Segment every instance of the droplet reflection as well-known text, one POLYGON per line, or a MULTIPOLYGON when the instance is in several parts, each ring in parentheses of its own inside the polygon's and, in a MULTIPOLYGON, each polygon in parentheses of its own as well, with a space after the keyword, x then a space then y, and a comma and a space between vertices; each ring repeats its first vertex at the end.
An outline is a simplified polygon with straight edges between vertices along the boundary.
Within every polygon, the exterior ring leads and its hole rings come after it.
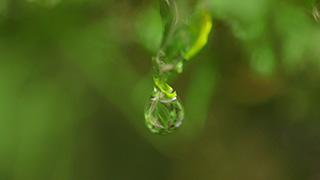
POLYGON ((184 117, 184 110, 182 105, 177 96, 177 95, 171 98, 169 98, 162 92, 155 88, 155 89, 145 110, 145 118, 147 126, 153 133, 160 134, 168 134, 179 127, 181 124, 184 117))

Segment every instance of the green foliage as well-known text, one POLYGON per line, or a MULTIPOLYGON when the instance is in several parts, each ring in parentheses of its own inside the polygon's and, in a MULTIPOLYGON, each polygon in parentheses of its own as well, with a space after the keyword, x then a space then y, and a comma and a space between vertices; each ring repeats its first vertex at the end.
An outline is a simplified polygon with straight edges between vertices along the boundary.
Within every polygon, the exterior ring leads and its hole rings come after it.
POLYGON ((159 77, 155 76, 154 77, 154 81, 156 88, 158 88, 163 94, 164 92, 164 95, 171 99, 172 97, 173 99, 176 95, 176 92, 165 82, 167 82, 167 78, 163 77, 160 79, 159 77))
POLYGON ((159 50, 162 38, 162 26, 161 19, 158 8, 154 7, 151 7, 140 12, 136 20, 136 32, 139 39, 139 42, 147 49, 154 53, 155 53, 159 50))
POLYGON ((183 53, 184 59, 188 60, 197 54, 207 43, 208 37, 212 27, 212 20, 210 14, 206 12, 197 12, 199 13, 194 13, 191 17, 189 21, 188 30, 191 37, 190 38, 189 42, 187 47, 183 53))
MULTIPOLYGON (((315 41, 311 38, 319 35, 319 28, 315 24, 310 16, 306 11, 312 12, 312 6, 299 6, 289 1, 283 1, 275 4, 272 0, 261 0, 255 1, 249 0, 236 2, 215 0, 211 0, 210 2, 214 10, 212 12, 216 17, 229 23, 235 37, 237 37, 245 47, 250 60, 249 63, 253 70, 262 75, 269 76, 277 72, 278 66, 284 67, 289 71, 296 71, 293 69, 301 68, 301 65, 308 63, 317 64, 319 55, 316 55, 317 57, 306 60, 301 57, 305 56, 311 50, 316 47, 312 45, 315 41)), ((305 1, 305 3, 301 3, 301 5, 306 5, 310 1, 305 1)))
POLYGON ((208 37, 212 27, 212 22, 211 15, 205 11, 200 9, 192 9, 192 13, 188 15, 186 19, 181 19, 179 12, 180 10, 175 0, 166 1, 162 0, 160 2, 160 11, 162 22, 162 28, 159 28, 159 19, 155 10, 157 8, 152 8, 147 12, 141 12, 137 21, 137 33, 141 40, 140 43, 154 52, 160 49, 166 56, 163 61, 177 65, 181 71, 183 59, 189 60, 194 56, 206 45, 208 37), (162 35, 160 35, 159 29, 163 29, 162 35), (159 41, 162 37, 162 42, 160 46, 159 41))
POLYGON ((159 93, 158 97, 164 97, 151 112, 148 127, 160 133, 168 133, 177 128, 179 117, 184 117, 182 126, 169 136, 154 136, 145 125, 144 108, 153 86, 151 53, 157 57, 165 34, 160 10, 155 1, 103 0, 69 0, 53 1, 1 0, 0 8, 0 180, 40 180, 137 179, 142 180, 203 179, 227 180, 231 179, 282 180, 319 179, 320 135, 319 109, 320 105, 319 83, 320 75, 320 25, 313 0, 252 0, 236 1, 214 0, 176 0, 179 8, 178 24, 175 35, 171 37, 170 47, 159 56, 162 61, 175 66, 162 66, 170 70, 166 80, 158 82, 165 93, 159 93), (209 12, 213 26, 206 46, 188 61, 184 61, 183 53, 193 46, 200 32, 202 12, 209 12), (178 94, 181 99, 166 102, 178 94))
POLYGON ((252 51, 252 55, 250 59, 250 65, 253 70, 260 74, 264 76, 271 76, 275 71, 276 62, 276 58, 271 46, 266 43, 265 43, 253 48, 252 51))
MULTIPOLYGON (((179 19, 181 16, 179 12, 180 8, 177 4, 175 0, 160 0, 160 11, 162 19, 164 32, 163 33, 163 39, 159 50, 156 56, 153 57, 153 62, 156 73, 154 77, 155 90, 151 99, 151 103, 146 107, 145 114, 146 123, 148 127, 153 133, 162 134, 168 134, 181 125, 184 115, 184 111, 182 106, 178 100, 177 94, 175 90, 166 83, 173 69, 181 74, 183 67, 183 60, 188 60, 199 52, 206 44, 212 26, 211 17, 207 12, 203 11, 195 12, 191 15, 186 23, 179 19)), ((142 23, 139 25, 146 24, 147 23, 142 23)))
POLYGON ((29 2, 34 2, 42 6, 49 7, 53 7, 57 5, 59 3, 60 3, 61 0, 25 0, 29 2))

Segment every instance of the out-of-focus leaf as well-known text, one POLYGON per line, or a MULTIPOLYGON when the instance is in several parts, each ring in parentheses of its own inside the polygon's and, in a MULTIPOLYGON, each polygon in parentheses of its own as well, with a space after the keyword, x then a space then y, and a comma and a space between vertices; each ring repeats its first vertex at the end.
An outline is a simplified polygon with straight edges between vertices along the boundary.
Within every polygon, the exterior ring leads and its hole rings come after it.
POLYGON ((53 7, 57 5, 59 3, 60 3, 61 0, 26 0, 29 2, 34 2, 42 6, 49 7, 53 7))
POLYGON ((234 35, 238 38, 245 41, 249 41, 254 40, 262 36, 265 31, 266 27, 266 22, 261 20, 249 22, 250 23, 244 23, 237 20, 230 20, 230 24, 234 35))
POLYGON ((0 0, 0 14, 2 14, 6 12, 7 11, 8 1, 9 0, 0 0))
POLYGON ((161 17, 160 17, 158 8, 154 7, 152 7, 140 12, 140 13, 137 17, 135 25, 138 38, 139 41, 145 48, 154 53, 159 49, 161 43, 162 35, 162 26, 161 17))
POLYGON ((266 45, 261 45, 263 46, 255 47, 254 50, 253 50, 250 62, 251 67, 257 72, 262 75, 266 76, 270 76, 275 70, 275 65, 276 61, 274 53, 270 46, 266 45))
POLYGON ((229 19, 231 18, 246 22, 255 20, 260 19, 265 15, 269 7, 269 0, 248 0, 236 1, 216 0, 211 0, 207 1, 211 4, 214 10, 213 13, 218 17, 224 19, 229 19))

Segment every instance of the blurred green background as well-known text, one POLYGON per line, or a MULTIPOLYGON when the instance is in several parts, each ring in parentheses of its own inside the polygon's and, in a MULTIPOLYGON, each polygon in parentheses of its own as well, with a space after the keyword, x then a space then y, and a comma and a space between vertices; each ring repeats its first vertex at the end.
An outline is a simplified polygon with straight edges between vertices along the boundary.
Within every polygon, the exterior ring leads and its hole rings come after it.
POLYGON ((249 0, 237 1, 223 0, 185 1, 186 6, 181 8, 196 8, 195 3, 207 7, 213 18, 213 28, 207 46, 196 56, 185 64, 184 73, 171 76, 170 83, 177 91, 185 107, 186 116, 182 126, 173 134, 165 136, 154 135, 145 126, 143 112, 152 91, 152 68, 151 59, 161 39, 162 26, 157 0, 0 0, 0 180, 140 180, 234 180, 320 180, 320 25, 313 16, 314 8, 312 0, 249 0))

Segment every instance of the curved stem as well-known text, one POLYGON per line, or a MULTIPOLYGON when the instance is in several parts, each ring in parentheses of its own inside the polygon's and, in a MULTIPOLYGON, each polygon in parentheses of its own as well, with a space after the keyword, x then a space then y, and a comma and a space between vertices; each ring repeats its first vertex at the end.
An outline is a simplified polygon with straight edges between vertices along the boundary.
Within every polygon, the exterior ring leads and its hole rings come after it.
POLYGON ((165 30, 163 40, 161 45, 161 49, 162 51, 166 49, 167 43, 170 38, 171 38, 175 31, 178 23, 178 9, 175 0, 160 0, 161 12, 162 17, 164 22, 165 30))

